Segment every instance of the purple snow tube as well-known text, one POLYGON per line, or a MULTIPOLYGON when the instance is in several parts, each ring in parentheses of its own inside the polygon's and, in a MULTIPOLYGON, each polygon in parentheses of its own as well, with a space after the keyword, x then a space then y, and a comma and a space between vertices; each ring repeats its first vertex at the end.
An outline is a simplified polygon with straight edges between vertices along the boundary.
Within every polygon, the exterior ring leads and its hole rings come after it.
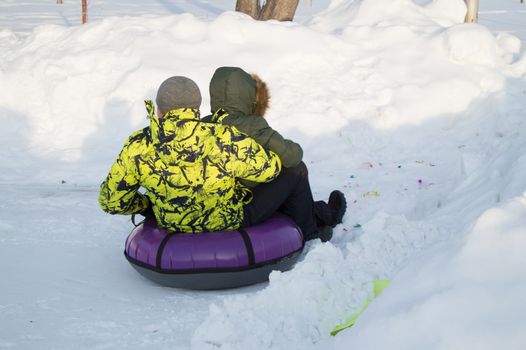
POLYGON ((283 215, 276 214, 263 223, 235 231, 223 231, 206 233, 186 234, 171 233, 157 227, 155 220, 151 219, 137 226, 126 239, 125 256, 134 268, 145 277, 165 286, 190 289, 220 289, 238 287, 266 281, 272 270, 284 271, 292 268, 304 247, 304 241, 301 231, 291 219, 283 215))

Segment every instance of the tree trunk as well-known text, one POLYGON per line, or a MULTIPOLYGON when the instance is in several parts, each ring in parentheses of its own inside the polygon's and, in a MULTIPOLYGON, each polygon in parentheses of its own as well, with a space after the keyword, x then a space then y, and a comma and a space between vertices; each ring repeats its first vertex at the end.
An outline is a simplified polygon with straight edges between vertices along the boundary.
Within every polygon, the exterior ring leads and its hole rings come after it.
POLYGON ((465 23, 474 23, 478 22, 478 9, 479 1, 477 0, 465 0, 467 7, 467 12, 465 18, 465 23))
POLYGON ((261 11, 260 20, 265 20, 274 19, 280 21, 292 21, 294 17, 298 4, 299 0, 267 0, 264 6, 261 11))
POLYGON ((250 16, 255 19, 259 19, 259 14, 260 10, 259 5, 259 1, 257 0, 237 0, 236 5, 236 11, 244 13, 250 16))
POLYGON ((87 0, 82 0, 82 24, 88 23, 87 22, 87 0))
POLYGON ((237 0, 236 5, 236 11, 244 13, 252 17, 257 20, 267 20, 274 19, 280 21, 292 21, 294 17, 299 1, 300 0, 267 0, 263 6, 260 5, 260 0, 237 0))

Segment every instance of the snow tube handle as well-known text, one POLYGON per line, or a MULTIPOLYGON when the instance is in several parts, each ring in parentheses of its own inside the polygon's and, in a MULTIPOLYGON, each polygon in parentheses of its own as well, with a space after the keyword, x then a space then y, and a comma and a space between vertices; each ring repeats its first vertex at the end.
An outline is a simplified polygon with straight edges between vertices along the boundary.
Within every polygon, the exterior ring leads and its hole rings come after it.
POLYGON ((137 227, 142 224, 145 220, 144 218, 142 221, 141 221, 137 223, 136 222, 135 218, 137 214, 132 214, 131 219, 132 224, 136 227, 137 227))

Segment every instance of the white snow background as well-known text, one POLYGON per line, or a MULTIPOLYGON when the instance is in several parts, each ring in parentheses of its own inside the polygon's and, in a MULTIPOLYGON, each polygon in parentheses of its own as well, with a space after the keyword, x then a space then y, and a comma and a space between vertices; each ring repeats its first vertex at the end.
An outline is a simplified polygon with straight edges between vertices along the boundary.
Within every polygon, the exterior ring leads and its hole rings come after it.
POLYGON ((313 1, 312 8, 302 2, 295 23, 258 22, 232 11, 235 1, 90 0, 88 25, 79 25, 79 3, 70 1, 1 0, 0 11, 0 349, 428 349, 526 349, 526 55, 526 5, 517 0, 481 0, 480 24, 462 24, 466 8, 462 0, 413 0, 313 1), (333 188, 345 192, 349 208, 331 243, 311 242, 294 270, 271 274, 269 283, 218 292, 196 292, 159 287, 138 275, 123 258, 124 241, 131 228, 130 218, 106 215, 97 206, 98 187, 129 134, 147 124, 142 100, 154 97, 158 84, 171 75, 184 75, 196 80, 203 94, 202 115, 209 111, 208 82, 217 66, 238 66, 260 75, 269 85, 273 102, 266 118, 274 128, 303 145, 315 199, 325 199, 333 188), (362 315, 355 326, 331 337, 332 327, 348 319, 370 295, 372 280, 389 278, 393 283, 362 315))

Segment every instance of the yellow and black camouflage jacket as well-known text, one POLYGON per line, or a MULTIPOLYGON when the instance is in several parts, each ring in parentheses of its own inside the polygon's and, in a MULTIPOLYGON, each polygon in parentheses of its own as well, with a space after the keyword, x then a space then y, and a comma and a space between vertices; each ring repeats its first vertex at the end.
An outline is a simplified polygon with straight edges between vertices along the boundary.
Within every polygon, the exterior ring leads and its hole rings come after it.
POLYGON ((269 182, 277 176, 282 168, 278 155, 266 150, 249 137, 228 126, 201 122, 198 110, 186 109, 172 110, 160 118, 155 115, 152 101, 146 101, 151 126, 139 131, 130 136, 100 189, 99 202, 102 209, 111 214, 132 214, 141 212, 148 207, 148 200, 152 203, 154 213, 160 226, 171 231, 186 233, 238 229, 243 219, 243 205, 249 202, 252 198, 250 190, 238 183, 241 179, 259 182, 269 182), (146 189, 145 194, 139 192, 140 187, 146 189))

